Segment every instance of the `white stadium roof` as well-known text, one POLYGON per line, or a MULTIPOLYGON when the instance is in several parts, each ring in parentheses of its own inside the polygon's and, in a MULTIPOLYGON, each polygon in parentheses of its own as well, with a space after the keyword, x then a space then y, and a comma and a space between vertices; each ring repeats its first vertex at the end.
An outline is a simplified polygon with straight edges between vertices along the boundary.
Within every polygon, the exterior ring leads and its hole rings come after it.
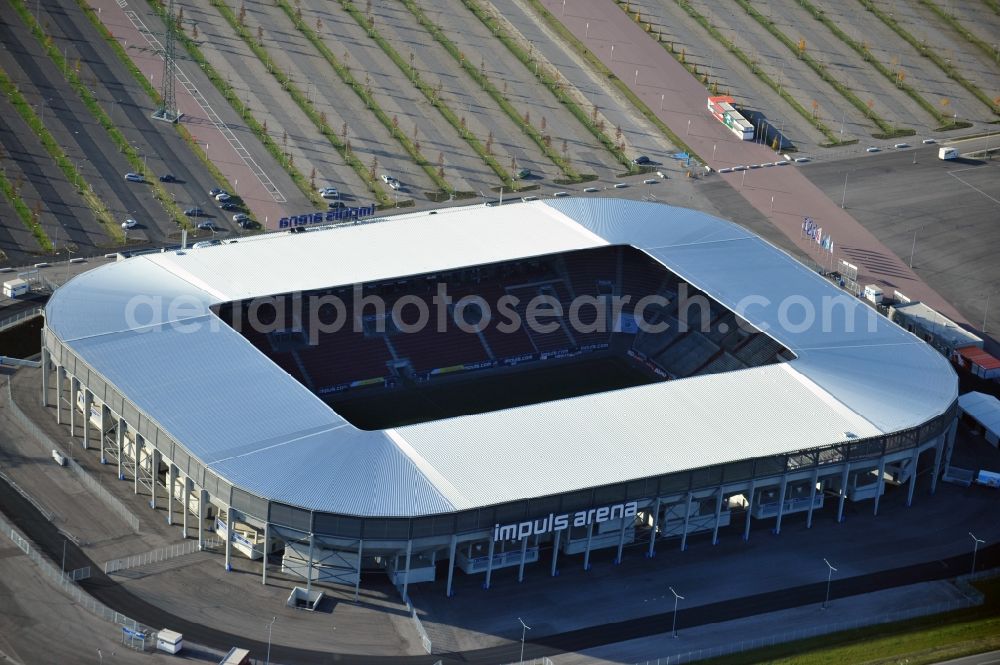
POLYGON ((219 476, 257 496, 313 510, 360 516, 404 517, 462 510, 836 443, 915 427, 945 412, 957 397, 957 380, 947 361, 928 346, 746 229, 706 214, 666 205, 611 199, 565 199, 494 207, 451 208, 315 232, 266 235, 220 246, 142 255, 84 273, 55 292, 45 311, 49 329, 158 425, 219 476), (791 362, 655 384, 379 431, 357 430, 215 316, 208 307, 219 302, 397 277, 611 244, 627 244, 641 249, 688 282, 744 317, 797 354, 791 362), (821 303, 832 298, 841 299, 824 319, 821 303), (802 321, 805 307, 816 307, 815 321, 802 321))

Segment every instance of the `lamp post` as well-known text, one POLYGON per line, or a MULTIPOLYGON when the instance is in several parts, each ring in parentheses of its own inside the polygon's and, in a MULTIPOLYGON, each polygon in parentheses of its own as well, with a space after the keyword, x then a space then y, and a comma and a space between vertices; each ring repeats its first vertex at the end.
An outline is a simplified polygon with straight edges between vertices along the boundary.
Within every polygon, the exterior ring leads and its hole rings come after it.
POLYGON ((974 575, 975 571, 975 567, 976 557, 979 543, 984 545, 985 541, 977 538, 973 533, 969 532, 970 537, 972 537, 974 544, 974 549, 973 553, 972 562, 971 574, 974 575))
POLYGON ((265 665, 269 665, 269 659, 271 643, 271 634, 273 625, 277 617, 273 617, 271 622, 268 625, 268 640, 266 660, 265 665))
POLYGON ((823 610, 827 609, 827 607, 829 600, 830 590, 832 578, 832 573, 837 571, 837 569, 831 565, 827 559, 823 558, 824 563, 828 566, 828 577, 825 600, 824 601, 822 607, 823 610))
POLYGON ((677 620, 678 602, 680 599, 684 599, 684 597, 679 595, 672 587, 668 587, 674 597, 674 606, 672 626, 672 637, 676 639, 678 637, 677 628, 677 620))
POLYGON ((522 632, 521 647, 519 663, 523 663, 524 649, 526 631, 532 629, 526 625, 524 621, 518 616, 518 620, 522 627, 522 632))

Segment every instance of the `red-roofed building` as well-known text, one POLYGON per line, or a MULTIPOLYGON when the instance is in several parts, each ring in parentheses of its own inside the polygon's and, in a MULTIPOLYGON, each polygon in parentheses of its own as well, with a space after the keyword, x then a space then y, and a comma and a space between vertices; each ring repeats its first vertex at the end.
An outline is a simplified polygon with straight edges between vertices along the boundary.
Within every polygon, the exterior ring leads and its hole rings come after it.
POLYGON ((1000 379, 1000 360, 981 349, 971 346, 956 350, 954 354, 954 361, 960 367, 979 377, 986 379, 1000 379))

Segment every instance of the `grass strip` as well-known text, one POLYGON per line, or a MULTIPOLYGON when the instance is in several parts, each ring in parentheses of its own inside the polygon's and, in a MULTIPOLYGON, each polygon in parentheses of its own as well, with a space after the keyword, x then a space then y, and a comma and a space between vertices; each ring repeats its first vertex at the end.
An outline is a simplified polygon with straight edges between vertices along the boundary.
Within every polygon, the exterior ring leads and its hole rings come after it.
MULTIPOLYGON (((687 144, 664 123, 649 107, 567 28, 560 22, 543 6, 539 0, 526 0, 535 13, 543 19, 551 30, 555 32, 568 44, 597 72, 606 77, 627 100, 651 123, 670 140, 672 144, 700 161, 704 162, 691 147, 687 144)), ((637 173, 642 171, 629 163, 629 173, 637 173)))
MULTIPOLYGON (((246 104, 241 100, 235 90, 206 59, 193 39, 188 36, 182 29, 177 29, 174 36, 183 46, 191 60, 201 68, 216 89, 242 118, 251 132, 261 143, 272 157, 279 163, 303 194, 315 205, 322 205, 322 201, 305 177, 291 163, 276 143, 265 130, 261 123, 257 121, 246 104)), ((166 10, 158 0, 148 0, 149 4, 165 23, 166 21, 166 10)))
POLYGON ((945 131, 969 126, 969 123, 956 123, 943 114, 912 87, 903 80, 899 74, 893 71, 872 55, 865 45, 852 38, 848 35, 820 9, 807 0, 798 0, 799 4, 808 11, 837 37, 876 69, 881 74, 908 95, 922 108, 934 117, 940 125, 935 131, 945 131))
POLYGON ((934 48, 930 48, 924 43, 919 41, 899 24, 894 18, 881 9, 871 0, 858 0, 858 2, 913 47, 922 55, 930 59, 935 65, 989 108, 995 114, 1000 115, 1000 106, 985 95, 982 90, 960 74, 955 66, 951 63, 946 61, 938 54, 934 48))
POLYGON ((879 623, 869 627, 839 632, 702 661, 706 665, 753 665, 761 663, 772 665, 829 665, 835 663, 850 663, 854 665, 927 665, 1000 648, 1000 579, 995 578, 974 583, 986 596, 985 602, 978 606, 891 623, 879 623))
POLYGON ((5 170, 0 170, 0 189, 8 200, 26 228, 32 233, 41 248, 48 252, 53 250, 52 243, 38 221, 35 216, 21 197, 15 186, 7 179, 5 170))
MULTIPOLYGON (((0 69, 0 88, 23 119, 29 126, 70 183, 74 185, 78 192, 82 195, 85 202, 105 228, 109 235, 120 242, 124 237, 119 226, 115 224, 109 212, 100 199, 95 196, 82 176, 20 92, 17 87, 9 78, 4 70, 0 69)), ((35 225, 29 224, 29 228, 38 241, 40 246, 47 251, 52 251, 53 245, 43 230, 35 221, 35 225)))
POLYGON ((797 55, 804 62, 825 82, 835 89, 841 96, 878 126, 881 134, 872 134, 877 139, 887 139, 903 136, 913 136, 916 130, 896 128, 880 116, 851 90, 830 73, 826 66, 820 63, 805 50, 800 48, 786 35, 778 28, 774 21, 766 17, 753 7, 749 0, 735 0, 755 21, 763 27, 792 53, 797 55))
POLYGON ((377 30, 374 26, 350 0, 340 0, 341 6, 371 37, 404 75, 408 75, 412 83, 452 126, 473 150, 494 172, 502 182, 508 183, 517 188, 513 176, 502 167, 493 155, 488 152, 483 144, 464 124, 450 107, 441 100, 438 94, 428 83, 423 81, 417 72, 413 71, 400 55, 377 30))
POLYGON ((1000 3, 996 0, 983 0, 984 3, 993 10, 994 13, 1000 15, 1000 3))
MULTIPOLYGON (((62 52, 54 45, 52 37, 44 32, 22 0, 11 0, 11 4, 43 48, 90 113, 106 132, 113 143, 126 158, 133 171, 146 175, 145 162, 98 103, 94 93, 82 82, 74 67, 70 66, 62 52)), ((104 205, 85 185, 81 176, 78 183, 71 175, 67 167, 75 174, 76 170, 63 152, 64 165, 59 165, 71 180, 80 190, 88 204, 92 208, 108 234, 118 242, 124 242, 124 236, 119 225, 114 221, 104 205)), ((179 208, 165 189, 156 179, 146 177, 155 197, 173 220, 182 225, 188 223, 179 208)))
POLYGON ((522 117, 514 107, 489 79, 485 72, 477 69, 445 34, 439 26, 433 23, 413 0, 401 0, 403 5, 408 9, 418 22, 452 57, 461 67, 482 89, 486 91, 504 112, 538 147, 563 173, 570 182, 578 183, 584 180, 567 159, 551 148, 551 136, 547 139, 542 133, 522 117))
MULTIPOLYGON (((368 188, 375 196, 377 204, 381 207, 388 206, 390 199, 376 177, 347 146, 315 109, 313 105, 287 74, 275 63, 261 43, 251 36, 245 25, 241 25, 237 17, 227 5, 219 0, 212 0, 212 4, 257 57, 267 68, 300 109, 310 120, 347 163, 366 184, 368 188)), ((288 14, 301 32, 304 24, 293 15, 288 14)), ((316 193, 310 188, 310 197, 315 197, 316 193)), ((288 5, 283 5, 282 9, 289 13, 288 5)))
POLYGON ((970 43, 978 48, 990 59, 995 63, 1000 61, 1000 51, 996 50, 990 45, 967 29, 961 22, 957 20, 953 14, 944 10, 937 4, 928 0, 918 0, 921 4, 925 6, 935 13, 939 18, 943 20, 970 43))
MULTIPOLYGON (((601 144, 618 162, 627 167, 631 167, 630 158, 600 128, 587 114, 565 89, 556 76, 551 75, 544 69, 540 72, 536 72, 536 76, 570 112, 601 144)), ((493 17, 475 0, 462 0, 463 4, 483 23, 526 68, 530 70, 535 62, 529 53, 522 48, 511 36, 502 30, 499 21, 493 17)))
MULTIPOLYGON (((97 31, 115 54, 118 59, 130 73, 135 81, 140 85, 157 107, 162 106, 162 98, 160 94, 127 54, 124 48, 101 21, 95 9, 84 0, 76 0, 77 4, 97 31)), ((206 168, 218 184, 227 191, 235 191, 227 178, 207 156, 193 136, 183 123, 172 123, 178 133, 206 168)))
POLYGON ((682 9, 717 41, 745 65, 756 75, 758 79, 769 87, 802 117, 823 134, 827 141, 822 147, 830 147, 855 143, 857 140, 840 141, 829 127, 823 122, 815 117, 776 81, 762 70, 758 68, 755 62, 742 50, 720 32, 705 16, 701 14, 685 0, 675 0, 678 6, 682 9))

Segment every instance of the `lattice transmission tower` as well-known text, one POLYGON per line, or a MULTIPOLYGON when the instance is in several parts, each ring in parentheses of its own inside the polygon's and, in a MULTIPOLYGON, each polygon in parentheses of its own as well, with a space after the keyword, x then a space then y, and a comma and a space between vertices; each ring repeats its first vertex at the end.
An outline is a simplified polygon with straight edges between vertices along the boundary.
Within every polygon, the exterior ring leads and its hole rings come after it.
POLYGON ((175 41, 176 19, 173 0, 169 0, 166 13, 166 29, 163 49, 164 67, 161 84, 161 91, 162 105, 153 114, 153 118, 164 121, 174 123, 178 121, 181 115, 177 109, 175 93, 175 78, 176 74, 175 53, 175 41))

